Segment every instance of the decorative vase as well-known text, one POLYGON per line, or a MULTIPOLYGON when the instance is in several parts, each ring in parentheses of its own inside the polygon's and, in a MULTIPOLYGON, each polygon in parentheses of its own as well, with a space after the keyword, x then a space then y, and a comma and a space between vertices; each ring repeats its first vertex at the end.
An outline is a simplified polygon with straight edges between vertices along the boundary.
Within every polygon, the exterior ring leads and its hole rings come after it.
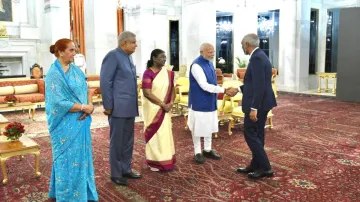
POLYGON ((21 134, 14 136, 10 136, 9 138, 9 136, 6 138, 12 142, 14 142, 19 141, 19 140, 22 135, 23 134, 21 134))
POLYGON ((247 69, 245 68, 238 68, 237 71, 237 77, 241 80, 243 80, 247 69))

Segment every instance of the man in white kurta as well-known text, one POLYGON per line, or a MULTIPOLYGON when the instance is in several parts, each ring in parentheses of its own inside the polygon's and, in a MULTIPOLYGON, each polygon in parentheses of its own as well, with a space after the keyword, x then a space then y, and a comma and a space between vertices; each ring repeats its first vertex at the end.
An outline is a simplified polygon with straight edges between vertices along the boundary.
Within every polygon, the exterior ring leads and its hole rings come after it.
POLYGON ((216 85, 216 73, 212 61, 214 58, 214 47, 208 43, 203 43, 200 48, 200 52, 201 56, 194 61, 190 68, 190 86, 189 101, 188 124, 189 128, 192 133, 193 143, 194 143, 195 161, 200 164, 204 163, 204 157, 215 159, 219 159, 222 157, 212 149, 212 133, 218 132, 218 128, 217 99, 217 93, 223 93, 228 91, 223 88, 216 85), (204 151, 201 153, 201 137, 204 137, 204 151), (194 99, 194 94, 204 94, 205 97, 200 97, 200 99, 194 99), (192 90, 192 85, 199 86, 198 90, 192 90), (210 96, 209 99, 205 96, 210 96), (207 99, 212 101, 207 102, 207 99))
POLYGON ((83 72, 85 75, 86 73, 86 65, 85 56, 83 54, 79 53, 77 53, 74 57, 74 61, 75 65, 79 67, 83 72))

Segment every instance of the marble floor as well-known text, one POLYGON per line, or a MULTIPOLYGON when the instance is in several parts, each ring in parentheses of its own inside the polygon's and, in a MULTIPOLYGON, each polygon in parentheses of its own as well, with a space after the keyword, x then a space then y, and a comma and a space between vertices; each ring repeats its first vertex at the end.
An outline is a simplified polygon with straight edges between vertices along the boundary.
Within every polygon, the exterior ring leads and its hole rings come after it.
POLYGON ((330 92, 332 91, 326 92, 323 91, 319 93, 318 94, 317 89, 312 89, 310 90, 298 92, 286 91, 281 90, 277 92, 281 94, 297 94, 302 95, 317 96, 326 97, 335 98, 336 96, 337 95, 330 92))
POLYGON ((298 92, 302 94, 318 95, 323 96, 336 97, 336 94, 333 94, 330 89, 328 92, 323 91, 319 93, 318 94, 317 89, 313 89, 311 90, 298 92))

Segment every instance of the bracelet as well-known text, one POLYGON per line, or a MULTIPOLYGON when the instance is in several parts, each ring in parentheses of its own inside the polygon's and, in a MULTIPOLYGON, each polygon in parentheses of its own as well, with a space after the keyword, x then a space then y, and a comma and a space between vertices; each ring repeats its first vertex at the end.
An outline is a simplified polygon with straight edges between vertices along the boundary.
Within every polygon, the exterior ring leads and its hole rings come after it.
POLYGON ((81 107, 80 111, 83 111, 83 104, 81 104, 81 107))

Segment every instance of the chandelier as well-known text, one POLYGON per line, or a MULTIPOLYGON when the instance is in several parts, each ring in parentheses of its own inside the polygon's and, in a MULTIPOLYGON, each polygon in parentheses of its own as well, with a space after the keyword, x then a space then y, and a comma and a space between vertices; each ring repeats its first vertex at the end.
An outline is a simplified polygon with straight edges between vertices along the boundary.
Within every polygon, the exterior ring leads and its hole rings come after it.
POLYGON ((328 11, 327 18, 327 24, 330 25, 331 25, 333 21, 332 17, 333 18, 332 13, 331 12, 330 16, 328 11))
POLYGON ((258 19, 258 28, 261 33, 267 35, 265 36, 269 36, 274 32, 274 28, 275 24, 273 20, 270 20, 263 16, 260 16, 258 19))
POLYGON ((232 32, 233 28, 232 22, 225 20, 227 21, 218 21, 216 24, 216 30, 217 34, 228 34, 232 32))
POLYGON ((131 9, 136 8, 136 6, 140 4, 140 0, 116 0, 117 2, 117 9, 131 9))

